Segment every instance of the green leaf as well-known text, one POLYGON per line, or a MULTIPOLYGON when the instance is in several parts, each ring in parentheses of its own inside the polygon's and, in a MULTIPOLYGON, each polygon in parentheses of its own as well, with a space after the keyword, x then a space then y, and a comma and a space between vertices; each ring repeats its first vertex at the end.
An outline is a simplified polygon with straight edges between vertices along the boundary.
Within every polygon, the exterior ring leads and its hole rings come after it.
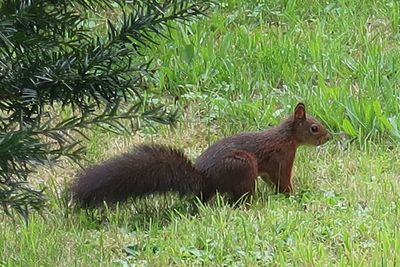
POLYGON ((225 53, 226 53, 226 52, 231 46, 232 34, 228 32, 224 37, 221 43, 221 51, 225 53))
POLYGON ((187 44, 189 45, 185 45, 183 52, 183 57, 185 61, 187 64, 191 64, 194 58, 195 52, 194 46, 191 44, 187 44))
POLYGON ((350 121, 348 119, 344 119, 343 122, 342 126, 344 131, 348 134, 353 137, 357 137, 358 132, 356 130, 352 125, 350 121))
POLYGON ((127 253, 127 255, 136 256, 139 254, 139 245, 135 244, 131 245, 129 245, 124 248, 125 253, 127 253))
POLYGON ((379 101, 373 101, 373 108, 376 115, 377 116, 379 117, 382 116, 382 111, 381 106, 379 101))

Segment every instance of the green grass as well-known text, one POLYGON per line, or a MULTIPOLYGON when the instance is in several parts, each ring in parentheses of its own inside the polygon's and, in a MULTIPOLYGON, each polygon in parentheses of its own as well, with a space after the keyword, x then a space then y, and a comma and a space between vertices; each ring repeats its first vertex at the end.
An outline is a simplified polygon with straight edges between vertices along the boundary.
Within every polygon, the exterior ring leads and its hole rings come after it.
POLYGON ((193 199, 180 200, 174 195, 150 197, 113 208, 106 208, 89 213, 69 207, 62 196, 65 186, 79 169, 75 164, 64 162, 52 169, 39 169, 36 184, 48 187, 49 205, 41 214, 33 214, 28 225, 0 214, 0 266, 331 266, 395 266, 400 264, 400 145, 400 104, 399 71, 400 67, 399 22, 400 6, 397 1, 294 1, 261 1, 227 0, 215 7, 209 18, 177 29, 170 40, 162 40, 154 50, 157 60, 159 85, 153 89, 167 96, 178 97, 182 117, 176 130, 156 126, 157 133, 146 128, 134 136, 116 136, 97 129, 86 142, 89 161, 96 162, 125 151, 133 144, 146 141, 172 144, 181 148, 193 159, 211 143, 224 136, 244 130, 257 130, 276 124, 299 101, 304 101, 310 113, 321 119, 335 135, 334 139, 321 148, 300 148, 295 164, 296 193, 289 198, 272 194, 272 189, 260 180, 250 208, 234 208, 224 204, 223 198, 218 198, 209 205, 197 207, 193 199))
MULTIPOLYGON (((275 265, 286 266, 336 265, 347 266, 395 266, 400 258, 400 237, 399 233, 400 207, 398 202, 400 195, 400 148, 390 149, 374 145, 370 150, 361 151, 352 147, 342 148, 333 143, 318 149, 302 148, 297 157, 295 170, 296 194, 288 198, 271 194, 271 190, 261 179, 257 185, 257 191, 250 208, 233 208, 223 203, 223 199, 216 199, 208 206, 200 206, 198 212, 194 212, 196 203, 189 199, 181 201, 173 195, 152 197, 110 209, 97 210, 92 213, 67 208, 54 192, 50 192, 51 202, 42 217, 37 214, 33 215, 28 227, 19 222, 14 225, 6 218, 1 222, 0 243, 1 252, 0 261, 6 266, 120 266, 123 262, 139 266, 259 266, 275 265)), ((196 149, 197 140, 188 140, 178 137, 169 142, 187 143, 196 149)), ((124 142, 124 138, 117 138, 112 144, 103 148, 103 152, 124 142)), ((49 177, 63 177, 62 170, 45 171, 49 177)), ((188 136, 192 132, 178 131, 178 136, 188 136)), ((61 184, 50 187, 51 191, 62 188, 61 184)))
POLYGON ((330 3, 323 1, 267 1, 225 1, 208 20, 186 27, 181 27, 173 35, 173 42, 164 43, 157 51, 159 55, 161 89, 166 89, 169 93, 181 96, 183 103, 198 103, 203 106, 207 119, 215 117, 222 126, 235 120, 241 126, 250 125, 261 127, 275 120, 274 113, 277 108, 289 111, 295 100, 305 101, 333 131, 341 131, 360 140, 377 139, 388 136, 396 140, 400 139, 399 80, 400 54, 399 45, 399 4, 395 1, 337 1, 330 3))

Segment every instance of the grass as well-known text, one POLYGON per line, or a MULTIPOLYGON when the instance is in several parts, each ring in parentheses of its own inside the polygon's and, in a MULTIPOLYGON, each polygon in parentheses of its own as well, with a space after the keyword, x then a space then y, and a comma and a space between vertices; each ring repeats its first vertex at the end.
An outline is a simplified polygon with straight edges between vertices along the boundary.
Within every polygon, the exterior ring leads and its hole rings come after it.
POLYGON ((42 214, 33 214, 28 225, 0 215, 0 266, 350 266, 397 266, 400 259, 400 205, 400 151, 399 72, 399 4, 395 1, 294 1, 257 1, 227 0, 217 5, 208 19, 177 28, 171 40, 163 41, 153 50, 157 58, 159 84, 154 88, 167 96, 177 97, 182 117, 176 130, 156 126, 157 133, 150 129, 144 129, 135 136, 117 136, 97 130, 86 143, 90 162, 96 162, 127 150, 133 143, 156 142, 172 144, 181 148, 193 159, 211 143, 227 135, 241 131, 262 129, 277 123, 299 101, 304 101, 311 113, 321 119, 335 135, 334 140, 319 148, 301 148, 295 162, 296 193, 289 198, 272 194, 271 188, 259 180, 251 208, 232 208, 220 197, 207 206, 198 206, 193 199, 180 200, 174 195, 150 197, 113 208, 105 208, 88 213, 67 206, 61 193, 79 167, 65 161, 52 169, 42 169, 37 172, 42 179, 35 182, 48 188, 49 204, 42 214))
POLYGON ((398 41, 400 36, 398 19, 399 5, 396 1, 337 1, 330 3, 322 1, 271 1, 265 2, 232 0, 220 5, 218 11, 207 20, 187 28, 183 27, 173 35, 173 42, 160 46, 156 52, 160 55, 160 86, 170 93, 182 97, 184 103, 207 103, 207 117, 217 118, 222 125, 232 122, 233 118, 241 125, 254 125, 263 127, 275 119, 274 113, 278 108, 288 112, 296 99, 307 102, 319 116, 333 131, 341 131, 360 140, 385 138, 389 137, 398 140, 400 120, 399 115, 399 84, 398 69, 400 60, 398 41), (332 105, 336 112, 330 112, 332 105))
MULTIPOLYGON (((327 265, 354 266, 395 266, 400 256, 399 251, 400 240, 398 222, 400 218, 400 211, 398 202, 400 189, 400 172, 399 147, 392 150, 379 146, 363 151, 353 147, 340 148, 333 143, 317 149, 302 147, 296 160, 296 194, 288 198, 271 194, 271 189, 260 180, 258 184, 257 193, 250 208, 233 208, 223 203, 223 199, 216 199, 208 206, 200 206, 198 212, 193 212, 194 206, 193 201, 187 200, 183 201, 172 195, 152 197, 110 209, 97 210, 88 214, 81 210, 74 211, 64 205, 54 192, 50 194, 51 202, 42 217, 35 213, 28 226, 3 222, 0 234, 1 261, 6 266, 102 266, 130 264, 140 266, 264 266, 272 265, 293 266, 327 265)), ((175 140, 170 138, 170 142, 186 143, 196 150, 197 139, 184 139, 193 133, 185 128, 177 131, 175 140)), ((102 149, 103 153, 128 141, 124 137, 119 137, 102 149)), ((63 174, 61 168, 50 171, 42 171, 49 177, 70 177, 70 173, 63 174)), ((50 190, 61 189, 62 185, 50 186, 50 190)), ((160 135, 156 140, 168 138, 160 135)), ((139 142, 136 138, 128 142, 139 142)), ((206 133, 206 129, 196 131, 206 133)))

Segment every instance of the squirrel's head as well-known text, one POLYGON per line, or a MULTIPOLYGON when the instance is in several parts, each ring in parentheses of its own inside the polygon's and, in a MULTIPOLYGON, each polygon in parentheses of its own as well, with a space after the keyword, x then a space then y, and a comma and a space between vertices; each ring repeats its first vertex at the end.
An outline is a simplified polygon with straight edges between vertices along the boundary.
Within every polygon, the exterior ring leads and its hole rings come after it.
POLYGON ((327 130, 322 124, 322 123, 315 119, 310 116, 306 115, 305 105, 302 103, 298 103, 294 110, 294 114, 292 118, 293 122, 293 130, 294 138, 299 145, 312 145, 317 146, 323 144, 329 140, 331 136, 327 130))

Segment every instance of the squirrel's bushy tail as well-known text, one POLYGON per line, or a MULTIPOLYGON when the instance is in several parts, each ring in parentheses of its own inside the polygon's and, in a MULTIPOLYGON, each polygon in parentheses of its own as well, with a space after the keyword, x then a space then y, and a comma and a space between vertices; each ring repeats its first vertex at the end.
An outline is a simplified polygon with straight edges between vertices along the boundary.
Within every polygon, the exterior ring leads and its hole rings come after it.
POLYGON ((191 194, 200 195, 202 188, 204 177, 200 172, 195 169, 189 159, 181 152, 170 147, 150 145, 142 145, 137 147, 131 152, 109 160, 101 164, 92 166, 76 177, 71 186, 71 190, 73 195, 74 200, 85 206, 93 206, 101 203, 104 201, 111 203, 125 200, 133 196, 133 198, 153 193, 163 193, 169 191, 173 191, 177 192, 181 195, 191 194))

